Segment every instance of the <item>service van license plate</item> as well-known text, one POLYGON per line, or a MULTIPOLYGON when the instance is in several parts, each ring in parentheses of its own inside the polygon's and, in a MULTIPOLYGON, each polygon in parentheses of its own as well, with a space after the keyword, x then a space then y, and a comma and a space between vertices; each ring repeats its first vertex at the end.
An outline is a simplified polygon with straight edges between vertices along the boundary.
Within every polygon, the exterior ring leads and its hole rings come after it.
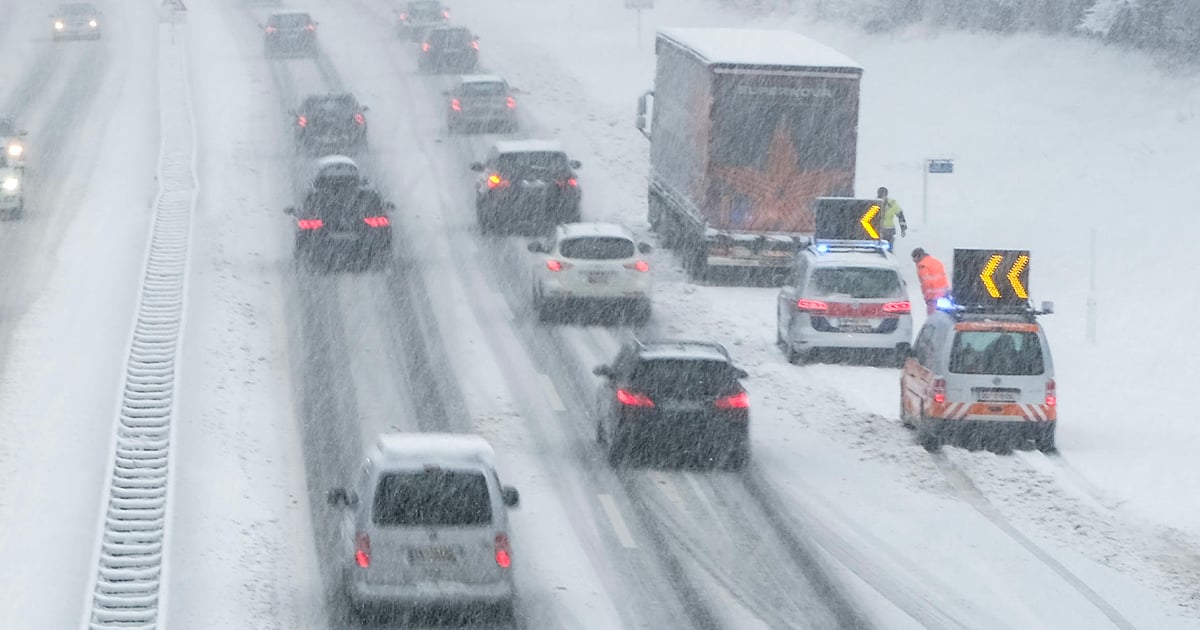
POLYGON ((991 391, 986 390, 977 392, 977 400, 981 402, 1015 402, 1017 398, 1017 393, 1009 391, 991 391))
POLYGON ((453 548, 449 547, 423 547, 409 549, 409 561, 414 563, 419 562, 453 562, 457 559, 453 548))

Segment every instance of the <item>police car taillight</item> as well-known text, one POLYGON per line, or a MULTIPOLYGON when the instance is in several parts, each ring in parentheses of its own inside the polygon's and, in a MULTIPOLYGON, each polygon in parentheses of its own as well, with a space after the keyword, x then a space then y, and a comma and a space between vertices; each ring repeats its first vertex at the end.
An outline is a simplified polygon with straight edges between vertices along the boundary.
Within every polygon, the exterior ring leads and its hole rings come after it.
POLYGON ((1056 385, 1054 379, 1049 379, 1046 384, 1045 395, 1045 406, 1050 407, 1056 406, 1057 399, 1056 396, 1056 385))
POLYGON ((932 395, 934 403, 944 403, 946 399, 946 379, 937 379, 933 382, 932 391, 932 395))
POLYGON ((816 300, 804 299, 803 298, 796 301, 796 308, 803 311, 813 311, 822 312, 827 310, 828 306, 825 302, 816 300))

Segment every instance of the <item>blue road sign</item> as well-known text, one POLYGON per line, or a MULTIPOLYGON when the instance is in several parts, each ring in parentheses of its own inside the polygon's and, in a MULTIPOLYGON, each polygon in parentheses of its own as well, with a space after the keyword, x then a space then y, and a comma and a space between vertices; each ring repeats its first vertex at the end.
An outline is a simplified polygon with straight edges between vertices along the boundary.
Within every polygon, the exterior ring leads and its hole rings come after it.
POLYGON ((928 172, 932 174, 952 174, 954 171, 954 165, 953 160, 945 159, 941 160, 928 160, 928 172))

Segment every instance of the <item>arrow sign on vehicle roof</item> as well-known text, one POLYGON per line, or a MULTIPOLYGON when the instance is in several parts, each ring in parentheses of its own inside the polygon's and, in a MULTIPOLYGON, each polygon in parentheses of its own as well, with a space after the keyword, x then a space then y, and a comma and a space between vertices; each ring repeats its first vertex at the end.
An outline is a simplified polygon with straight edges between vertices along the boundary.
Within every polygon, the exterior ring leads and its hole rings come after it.
POLYGON ((873 226, 872 222, 875 217, 880 211, 880 206, 876 204, 870 206, 868 210, 860 217, 859 221, 869 238, 873 240, 878 240, 880 236, 873 226))
POLYGON ((1028 294, 1020 280, 1020 275, 1028 264, 1029 260, 1029 255, 1020 255, 1013 264, 1006 276, 1017 297, 1024 299, 1028 299, 1028 294))

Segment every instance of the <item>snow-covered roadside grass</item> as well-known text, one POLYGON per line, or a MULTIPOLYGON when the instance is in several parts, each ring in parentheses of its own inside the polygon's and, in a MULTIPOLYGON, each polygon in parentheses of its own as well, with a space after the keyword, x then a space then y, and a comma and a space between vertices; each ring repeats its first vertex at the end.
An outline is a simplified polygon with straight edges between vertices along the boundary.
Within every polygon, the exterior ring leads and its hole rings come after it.
POLYGON ((230 8, 201 4, 192 7, 187 25, 191 81, 199 143, 198 174, 201 190, 195 210, 188 294, 188 328, 181 352, 181 381, 176 422, 175 483, 171 499, 175 525, 168 538, 172 571, 167 608, 172 628, 253 627, 327 628, 323 590, 311 525, 298 415, 290 404, 293 395, 280 273, 291 265, 290 243, 277 205, 290 197, 289 160, 276 150, 287 142, 265 64, 246 56, 227 20, 243 19, 240 11, 228 18, 220 14, 230 8))
POLYGON ((52 156, 75 167, 59 172, 53 193, 44 190, 38 197, 56 203, 29 212, 25 220, 61 226, 61 234, 50 240, 56 249, 5 260, 10 272, 35 276, 33 299, 14 326, 0 388, 0 480, 0 552, 5 568, 0 579, 0 616, 7 626, 25 628, 73 628, 79 623, 88 581, 95 569, 96 528, 120 384, 146 238, 149 199, 152 194, 157 128, 143 122, 155 119, 153 100, 144 97, 153 91, 153 31, 145 30, 142 13, 117 9, 110 14, 121 44, 94 54, 111 58, 96 67, 96 94, 76 93, 77 104, 95 104, 71 125, 71 138, 63 144, 64 153, 81 154, 102 147, 119 147, 119 158, 98 162, 52 156))
MULTIPOLYGON (((1187 465, 1200 433, 1163 412, 1189 409, 1179 375, 1157 374, 1153 355, 1172 347, 1159 332, 1126 326, 1128 345, 1102 336, 1103 345, 1089 348, 1082 339, 1087 242, 1078 225, 1098 225, 1101 243, 1134 208, 1153 225, 1168 224, 1163 203, 1140 203, 1124 191, 1146 191, 1139 181, 1154 181, 1158 190, 1185 190, 1187 148, 1197 129, 1189 113, 1197 86, 1155 74, 1150 63, 1082 42, 1024 36, 1014 40, 960 34, 925 40, 918 33, 872 38, 832 26, 776 19, 844 49, 867 66, 860 148, 861 189, 885 183, 904 197, 914 229, 905 245, 921 244, 947 257, 952 246, 1028 246, 1035 251, 1034 293, 1058 301, 1060 314, 1046 320, 1053 336, 1063 403, 1062 444, 1068 460, 1127 504, 1119 509, 1097 509, 1060 476, 1050 476, 1055 492, 1032 493, 1017 502, 1010 495, 1029 484, 1020 459, 950 450, 954 461, 977 477, 1003 479, 999 487, 980 481, 980 488, 1005 515, 1043 543, 1123 572, 1084 567, 1088 581, 1094 576, 1133 619, 1158 627, 1155 603, 1131 583, 1137 580, 1161 593, 1167 606, 1193 616, 1195 573, 1188 561, 1160 561, 1162 547, 1132 542, 1176 537, 1143 518, 1196 532, 1195 470, 1187 465), (931 185, 930 226, 920 225, 920 160, 944 152, 959 159, 960 173, 931 185), (1127 418, 1140 415, 1146 398, 1154 399, 1156 424, 1131 435, 1127 418), (1083 536, 1072 525, 1098 522, 1105 536, 1083 536), (1096 84, 1109 86, 1105 97, 1087 98, 1096 84), (1126 589, 1137 603, 1115 594, 1126 589)), ((483 34, 485 63, 530 93, 522 100, 591 166, 583 183, 591 196, 588 218, 616 218, 644 229, 645 142, 631 127, 634 98, 651 84, 652 45, 634 46, 632 16, 616 6, 536 3, 517 7, 471 4, 456 7, 458 17, 483 34)), ((896 424, 898 376, 894 370, 839 366, 788 367, 773 346, 774 290, 695 287, 671 280, 669 273, 657 299, 658 318, 669 331, 724 339, 754 373, 759 448, 786 461, 813 430, 831 440, 826 447, 843 454, 829 465, 855 472, 847 492, 873 484, 874 475, 903 481, 900 496, 951 496, 939 471, 896 424)), ((1182 265, 1181 235, 1164 235, 1138 276, 1101 261, 1101 334, 1128 311, 1121 297, 1135 287, 1172 277, 1171 265, 1182 265)), ((669 2, 647 15, 647 25, 753 22, 717 11, 691 13, 695 5, 669 2)), ((1181 330, 1196 288, 1163 286, 1162 296, 1191 291, 1159 315, 1181 330)), ((1162 369, 1188 373, 1192 339, 1162 369)), ((946 557, 944 579, 953 584, 956 558, 946 557)), ((890 515, 898 524, 915 517, 897 508, 890 515)), ((914 532, 897 532, 892 543, 903 546, 914 532)), ((1021 581, 1024 567, 1016 566, 1010 575, 1021 581)), ((968 535, 960 544, 978 546, 968 535)))

